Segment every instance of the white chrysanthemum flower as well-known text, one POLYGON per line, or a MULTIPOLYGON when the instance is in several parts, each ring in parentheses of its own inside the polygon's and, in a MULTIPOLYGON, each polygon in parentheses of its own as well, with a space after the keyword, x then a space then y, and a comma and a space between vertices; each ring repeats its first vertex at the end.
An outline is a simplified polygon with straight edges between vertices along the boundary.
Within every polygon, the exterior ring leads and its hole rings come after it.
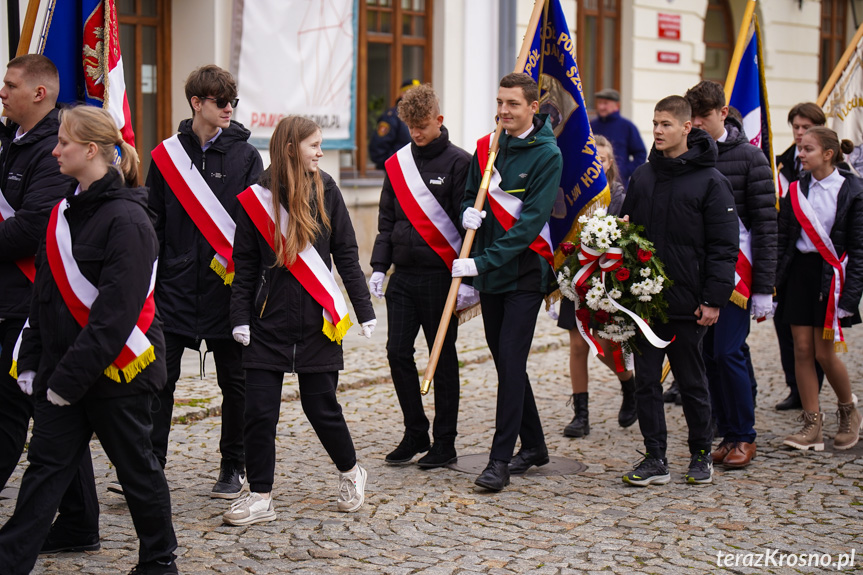
POLYGON ((607 209, 605 208, 598 208, 594 213, 594 218, 604 218, 607 214, 607 209))
POLYGON ((583 215, 578 218, 578 223, 582 225, 586 224, 587 223, 589 219, 586 215, 583 215))
POLYGON ((650 295, 642 295, 638 297, 639 300, 643 302, 647 302, 652 300, 652 296, 650 295))
POLYGON ((607 312, 613 312, 617 310, 617 309, 611 301, 610 299, 604 297, 600 300, 599 304, 601 309, 607 312))
POLYGON ((613 289, 609 292, 609 296, 613 299, 618 299, 623 296, 619 289, 613 289))
POLYGON ((594 275, 591 279, 592 286, 595 288, 599 288, 603 285, 601 277, 598 275, 594 275))
POLYGON ((629 291, 634 295, 638 296, 642 294, 642 287, 640 283, 633 283, 630 287, 629 291))
POLYGON ((619 229, 615 229, 610 233, 609 237, 613 240, 618 240, 622 237, 622 233, 619 229))
POLYGON ((597 247, 601 249, 606 250, 610 247, 611 247, 611 243, 607 236, 599 238, 598 238, 596 243, 597 247))
POLYGON ((645 278, 650 277, 651 273, 651 272, 650 268, 642 268, 640 271, 640 275, 645 278))

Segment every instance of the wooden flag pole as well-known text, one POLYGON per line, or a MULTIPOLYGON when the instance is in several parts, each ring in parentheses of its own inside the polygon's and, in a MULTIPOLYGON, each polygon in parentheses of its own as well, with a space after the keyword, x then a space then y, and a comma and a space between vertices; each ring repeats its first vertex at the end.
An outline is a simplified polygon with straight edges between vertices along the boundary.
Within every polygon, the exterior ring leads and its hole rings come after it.
POLYGON ((822 107, 826 102, 827 98, 837 83, 839 78, 849 62, 858 45, 863 37, 863 23, 856 31, 855 35, 843 54, 827 81, 824 87, 820 93, 816 101, 817 105, 822 107))
POLYGON ((28 53, 30 46, 41 1, 39 0, 29 0, 28 6, 26 11, 18 46, 16 56, 20 56, 28 53))
MULTIPOLYGON (((421 394, 426 395, 429 391, 449 325, 452 316, 455 310, 456 301, 462 278, 453 278, 434 343, 429 356, 429 360, 421 384, 421 394)), ((530 35, 524 38, 517 60, 514 71, 522 72, 526 64, 537 27, 543 14, 547 0, 536 0, 527 29, 530 35)), ((480 188, 478 190, 474 208, 481 211, 484 205, 499 145, 499 138, 503 127, 498 123, 493 137, 480 188)), ((459 255, 460 260, 468 257, 477 231, 468 229, 466 232, 459 255)))
POLYGON ((745 49, 746 39, 754 12, 756 0, 750 0, 747 4, 746 8, 737 39, 731 61, 724 89, 725 89, 726 104, 730 103, 730 101, 743 53, 745 49))

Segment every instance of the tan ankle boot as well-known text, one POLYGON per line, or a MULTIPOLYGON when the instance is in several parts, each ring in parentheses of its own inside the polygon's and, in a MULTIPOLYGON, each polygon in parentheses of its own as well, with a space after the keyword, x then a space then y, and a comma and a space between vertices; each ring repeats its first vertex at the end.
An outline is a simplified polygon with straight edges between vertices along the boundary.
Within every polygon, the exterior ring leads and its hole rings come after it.
POLYGON ((803 427, 800 432, 786 437, 783 443, 791 447, 802 450, 814 449, 816 451, 824 451, 824 445, 822 431, 823 417, 823 413, 819 412, 808 412, 803 410, 798 420, 803 422, 803 427))
POLYGON ((834 447, 839 450, 844 450, 852 448, 858 443, 860 432, 863 427, 863 418, 857 409, 853 401, 847 404, 839 403, 837 413, 839 424, 837 433, 834 439, 834 447))

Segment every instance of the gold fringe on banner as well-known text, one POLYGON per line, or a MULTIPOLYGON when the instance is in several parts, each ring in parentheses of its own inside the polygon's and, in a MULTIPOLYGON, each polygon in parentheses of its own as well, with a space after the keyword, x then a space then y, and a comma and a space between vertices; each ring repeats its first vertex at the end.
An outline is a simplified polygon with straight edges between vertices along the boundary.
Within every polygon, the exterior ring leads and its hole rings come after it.
POLYGON ((121 383, 120 374, 122 373, 125 382, 130 382, 151 363, 156 359, 153 345, 146 350, 146 351, 130 363, 121 369, 112 364, 107 367, 104 371, 105 375, 117 383, 121 383))

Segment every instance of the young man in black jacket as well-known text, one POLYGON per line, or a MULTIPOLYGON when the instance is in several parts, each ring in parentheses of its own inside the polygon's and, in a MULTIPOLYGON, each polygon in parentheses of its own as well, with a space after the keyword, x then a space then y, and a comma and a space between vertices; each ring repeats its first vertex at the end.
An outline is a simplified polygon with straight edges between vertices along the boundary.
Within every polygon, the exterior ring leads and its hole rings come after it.
POLYGON ((734 276, 738 253, 737 217, 730 183, 715 168, 717 153, 716 143, 706 132, 692 128, 690 105, 684 97, 670 96, 659 101, 655 107, 653 123, 654 144, 647 163, 635 170, 621 211, 631 223, 644 226, 647 238, 654 243, 656 256, 664 262, 668 276, 674 284, 664 292, 668 303, 668 323, 653 326, 656 335, 671 343, 664 349, 655 348, 643 337, 638 340, 639 353, 635 354, 636 392, 638 419, 646 450, 645 457, 633 470, 622 477, 624 482, 638 486, 669 483, 670 477, 666 456, 667 434, 660 378, 666 353, 679 385, 689 432, 690 465, 684 479, 690 484, 712 483, 713 469, 710 452, 712 439, 710 399, 702 354, 702 341, 708 327, 715 324, 735 285, 734 276))
POLYGON ((241 206, 235 197, 256 181, 263 167, 259 152, 247 141, 251 132, 230 118, 238 101, 236 84, 230 73, 213 64, 193 70, 186 82, 185 94, 194 115, 180 124, 179 133, 156 147, 146 183, 150 190, 149 206, 155 215, 155 227, 160 243, 159 266, 155 291, 156 304, 163 318, 166 344, 167 384, 159 394, 160 406, 153 416, 153 448, 163 467, 166 461, 174 394, 184 348, 198 349, 203 339, 215 360, 218 384, 222 392, 221 471, 210 496, 217 498, 233 499, 239 496, 245 482, 243 438, 245 383, 242 365, 242 346, 233 339, 229 319, 233 263, 221 237, 233 242, 234 219, 241 206), (193 196, 205 208, 203 212, 194 210, 193 196))
MULTIPOLYGON (((396 266, 386 289, 388 328, 387 351, 393 382, 404 417, 405 432, 400 444, 384 459, 391 465, 408 464, 417 453, 430 451, 417 462, 421 468, 443 467, 456 459, 455 443, 459 400, 459 373, 456 349, 457 319, 452 318, 440 356, 435 379, 435 416, 431 449, 428 435, 429 421, 424 413, 414 357, 414 342, 421 326, 430 350, 433 345, 451 282, 451 267, 461 245, 461 234, 458 220, 470 158, 470 154, 450 143, 437 96, 431 86, 426 84, 409 90, 399 102, 399 116, 410 130, 412 142, 387 160, 385 177, 380 199, 378 229, 371 260, 373 271, 369 284, 372 295, 383 298, 383 280, 391 265, 396 266)), ((471 286, 463 284, 459 290, 459 308, 479 299, 471 286)))
POLYGON ((773 316, 773 289, 775 282, 777 231, 777 213, 775 207, 775 191, 770 166, 762 150, 750 143, 739 122, 729 117, 723 87, 718 83, 705 80, 687 91, 686 97, 692 108, 693 126, 705 130, 717 143, 719 156, 715 167, 731 182, 739 223, 739 241, 741 248, 736 284, 730 305, 725 308, 716 324, 708 329, 704 343, 704 354, 714 416, 722 441, 712 455, 714 463, 736 468, 746 467, 755 455, 755 419, 752 383, 750 378, 751 362, 745 342, 750 330, 749 310, 754 318, 768 318, 773 316))

